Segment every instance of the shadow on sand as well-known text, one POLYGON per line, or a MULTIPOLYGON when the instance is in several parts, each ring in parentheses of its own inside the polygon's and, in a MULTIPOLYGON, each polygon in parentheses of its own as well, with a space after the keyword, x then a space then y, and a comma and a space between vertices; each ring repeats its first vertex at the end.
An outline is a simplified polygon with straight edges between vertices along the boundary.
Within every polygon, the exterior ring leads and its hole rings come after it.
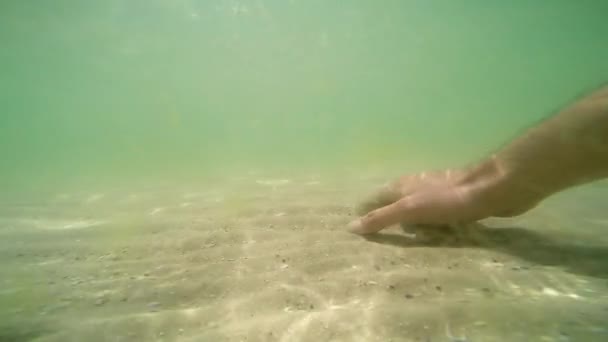
MULTIPOLYGON (((491 228, 479 223, 463 227, 453 227, 429 228, 415 227, 416 239, 400 234, 379 234, 364 236, 367 240, 377 243, 387 244, 402 247, 413 247, 478 248, 487 249, 509 254, 539 265, 561 267, 569 272, 599 278, 608 279, 608 246, 578 243, 556 236, 551 236, 525 228, 512 227, 491 228)), ((408 227, 403 230, 412 231, 408 227)))

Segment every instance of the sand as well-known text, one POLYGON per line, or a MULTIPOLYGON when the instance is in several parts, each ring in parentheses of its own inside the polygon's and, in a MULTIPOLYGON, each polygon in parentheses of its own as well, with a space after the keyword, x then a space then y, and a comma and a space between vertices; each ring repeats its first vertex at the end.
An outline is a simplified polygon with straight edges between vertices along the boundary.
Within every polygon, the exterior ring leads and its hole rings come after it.
POLYGON ((3 197, 1 206, 0 235, 2 266, 0 273, 0 341, 440 341, 604 341, 608 339, 608 187, 601 183, 558 195, 526 215, 515 219, 490 219, 458 231, 413 236, 396 226, 369 240, 346 232, 345 225, 352 219, 355 200, 378 184, 386 173, 365 176, 272 175, 255 174, 203 183, 138 186, 36 194, 19 198, 3 197))

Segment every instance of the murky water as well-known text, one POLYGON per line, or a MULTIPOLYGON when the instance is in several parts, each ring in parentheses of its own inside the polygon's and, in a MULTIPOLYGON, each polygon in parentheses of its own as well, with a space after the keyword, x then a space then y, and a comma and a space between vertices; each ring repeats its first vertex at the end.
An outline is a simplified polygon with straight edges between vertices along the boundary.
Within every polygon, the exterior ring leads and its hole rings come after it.
POLYGON ((0 4, 0 101, 3 109, 0 118, 0 256, 0 341, 515 341, 605 341, 608 334, 608 242, 606 238, 608 189, 604 181, 560 194, 524 216, 507 220, 487 220, 463 230, 437 236, 411 236, 395 228, 369 241, 344 232, 357 201, 376 186, 402 173, 468 164, 486 155, 531 125, 608 79, 607 6, 603 1, 534 3, 521 1, 499 4, 476 1, 357 1, 339 2, 290 0, 226 1, 158 0, 142 2, 109 0, 101 2, 45 1, 6 1, 0 4))

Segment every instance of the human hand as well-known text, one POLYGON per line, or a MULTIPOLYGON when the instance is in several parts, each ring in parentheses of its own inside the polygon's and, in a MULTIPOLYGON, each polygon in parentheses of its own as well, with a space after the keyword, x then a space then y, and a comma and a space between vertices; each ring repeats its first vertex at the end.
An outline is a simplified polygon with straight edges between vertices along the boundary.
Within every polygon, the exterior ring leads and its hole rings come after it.
POLYGON ((368 234, 377 232, 388 226, 399 223, 408 224, 433 225, 442 225, 473 222, 492 215, 494 209, 492 203, 484 203, 485 186, 488 182, 470 181, 472 177, 467 177, 467 173, 462 171, 447 170, 438 172, 426 172, 418 174, 402 176, 396 181, 385 186, 375 195, 361 205, 360 214, 366 214, 349 224, 350 231, 359 234, 368 234))

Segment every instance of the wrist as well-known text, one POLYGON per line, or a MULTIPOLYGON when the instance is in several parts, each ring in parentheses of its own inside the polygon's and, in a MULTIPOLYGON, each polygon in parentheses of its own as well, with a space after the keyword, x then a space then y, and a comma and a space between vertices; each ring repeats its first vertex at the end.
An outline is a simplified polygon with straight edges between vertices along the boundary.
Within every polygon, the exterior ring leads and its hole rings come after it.
POLYGON ((474 200, 483 210, 483 216, 487 217, 492 216, 515 216, 523 213, 531 209, 544 198, 548 196, 547 191, 530 180, 527 181, 518 176, 515 171, 511 169, 495 156, 492 156, 467 171, 459 184, 466 188, 471 193, 474 200))

